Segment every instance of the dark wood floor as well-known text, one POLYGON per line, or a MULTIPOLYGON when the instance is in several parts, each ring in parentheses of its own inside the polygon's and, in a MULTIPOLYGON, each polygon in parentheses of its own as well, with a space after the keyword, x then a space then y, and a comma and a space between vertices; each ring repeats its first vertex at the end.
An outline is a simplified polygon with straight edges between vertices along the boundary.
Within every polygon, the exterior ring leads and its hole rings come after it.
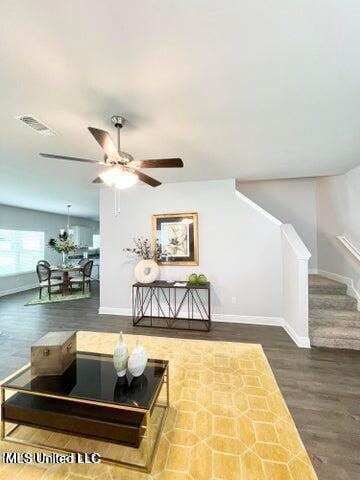
POLYGON ((133 333, 150 335, 257 343, 261 343, 273 370, 281 390, 317 472, 320 480, 360 480, 360 352, 314 349, 298 349, 281 327, 273 327, 215 323, 210 333, 178 331, 133 327, 129 318, 98 314, 98 292, 95 286, 92 299, 48 305, 23 306, 36 292, 31 291, 0 298, 0 379, 6 376, 29 361, 29 348, 32 343, 50 330, 80 330, 133 333))

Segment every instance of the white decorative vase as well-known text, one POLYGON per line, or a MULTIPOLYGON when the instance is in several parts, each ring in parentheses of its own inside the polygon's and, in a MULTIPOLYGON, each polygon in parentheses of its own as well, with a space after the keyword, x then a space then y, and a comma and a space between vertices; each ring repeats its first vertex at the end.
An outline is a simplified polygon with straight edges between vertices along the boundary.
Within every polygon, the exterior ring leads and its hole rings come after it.
POLYGON ((135 277, 138 282, 146 284, 154 282, 158 278, 160 269, 158 265, 155 261, 150 259, 151 260, 141 260, 136 266, 134 270, 135 277))
POLYGON ((147 362, 147 358, 148 360, 147 354, 145 350, 137 339, 136 345, 128 359, 128 369, 131 374, 135 377, 139 377, 144 372, 147 362))
POLYGON ((113 361, 118 377, 123 377, 126 373, 128 357, 128 350, 126 345, 123 340, 122 333, 123 332, 120 332, 119 339, 119 341, 115 348, 113 356, 113 361))

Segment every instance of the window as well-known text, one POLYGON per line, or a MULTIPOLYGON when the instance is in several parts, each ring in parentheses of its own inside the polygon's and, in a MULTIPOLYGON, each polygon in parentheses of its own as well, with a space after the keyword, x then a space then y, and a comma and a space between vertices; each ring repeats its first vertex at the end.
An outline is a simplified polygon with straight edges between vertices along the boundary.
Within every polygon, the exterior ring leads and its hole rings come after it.
POLYGON ((100 248, 100 235, 98 234, 93 234, 93 245, 92 245, 94 249, 96 248, 100 248))
POLYGON ((35 270, 36 264, 39 260, 44 258, 44 232, 31 231, 11 230, 0 229, 0 276, 29 272, 35 270))

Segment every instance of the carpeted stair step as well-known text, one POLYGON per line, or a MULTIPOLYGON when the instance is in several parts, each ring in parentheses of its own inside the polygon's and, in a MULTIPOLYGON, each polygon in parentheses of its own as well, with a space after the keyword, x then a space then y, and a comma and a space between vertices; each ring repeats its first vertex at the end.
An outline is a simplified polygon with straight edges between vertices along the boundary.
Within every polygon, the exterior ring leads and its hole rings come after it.
POLYGON ((317 335, 315 336, 310 336, 311 345, 317 347, 335 348, 340 349, 345 349, 360 350, 360 338, 346 338, 326 337, 322 337, 317 335))
POLYGON ((320 275, 311 274, 309 277, 309 294, 324 294, 345 295, 347 291, 347 285, 324 277, 320 275))
POLYGON ((344 328, 351 327, 356 327, 360 328, 360 312, 356 311, 343 310, 321 309, 311 309, 309 313, 309 328, 311 333, 314 327, 323 326, 340 326, 344 328))
POLYGON ((360 340, 360 329, 356 327, 348 327, 342 328, 344 327, 322 326, 313 327, 310 332, 310 338, 325 338, 333 340, 360 340))
POLYGON ((332 348, 349 349, 360 350, 360 312, 357 311, 357 300, 346 294, 347 290, 347 285, 318 275, 309 275, 309 330, 310 342, 312 346, 332 348))
POLYGON ((344 312, 331 310, 311 311, 309 334, 310 336, 311 345, 321 347, 335 348, 352 349, 360 349, 360 314, 357 312, 344 312), (348 313, 353 314, 352 318, 348 313))
POLYGON ((310 336, 326 338, 337 339, 347 339, 360 340, 360 326, 349 326, 344 328, 342 325, 328 325, 312 325, 310 329, 310 336))
POLYGON ((357 311, 357 300, 350 296, 342 294, 336 294, 311 293, 309 296, 309 309, 325 309, 344 310, 348 310, 357 311))

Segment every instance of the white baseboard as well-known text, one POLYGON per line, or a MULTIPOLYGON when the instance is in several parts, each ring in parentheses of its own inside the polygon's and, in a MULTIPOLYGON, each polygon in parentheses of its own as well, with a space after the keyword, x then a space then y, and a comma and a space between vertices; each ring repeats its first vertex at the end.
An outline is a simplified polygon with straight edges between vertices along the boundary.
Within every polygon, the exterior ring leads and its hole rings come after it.
POLYGON ((302 337, 297 334, 284 318, 280 317, 249 316, 233 315, 228 315, 214 314, 211 320, 216 321, 229 323, 250 324, 257 325, 278 326, 283 328, 292 339, 298 347, 303 348, 310 348, 310 341, 309 337, 302 337))
POLYGON ((299 336, 295 331, 285 319, 280 319, 282 320, 281 325, 287 333, 292 339, 298 347, 303 348, 311 348, 310 339, 307 335, 307 337, 299 336))
POLYGON ((251 316, 228 314, 212 314, 212 321, 228 323, 250 324, 257 325, 281 326, 282 318, 278 317, 255 316, 251 316))
POLYGON ((110 315, 111 315, 132 316, 132 312, 131 308, 127 308, 107 307, 100 307, 99 310, 99 314, 110 315))
MULTIPOLYGON (((212 321, 228 323, 247 324, 258 325, 277 326, 283 328, 299 348, 310 348, 310 341, 308 337, 302 337, 298 335, 288 323, 283 318, 279 317, 250 316, 227 314, 212 314, 212 321)), ((128 308, 100 307, 99 310, 99 314, 111 315, 132 316, 132 310, 128 308)))
POLYGON ((354 297, 357 301, 357 307, 360 312, 360 292, 357 291, 354 286, 354 282, 352 278, 341 275, 323 270, 319 269, 317 269, 315 273, 316 273, 332 280, 334 280, 343 283, 347 285, 347 294, 350 296, 354 297))
POLYGON ((39 285, 37 282, 36 284, 32 284, 21 286, 15 287, 11 289, 5 290, 0 291, 0 297, 10 295, 12 294, 21 292, 37 288, 39 285))

